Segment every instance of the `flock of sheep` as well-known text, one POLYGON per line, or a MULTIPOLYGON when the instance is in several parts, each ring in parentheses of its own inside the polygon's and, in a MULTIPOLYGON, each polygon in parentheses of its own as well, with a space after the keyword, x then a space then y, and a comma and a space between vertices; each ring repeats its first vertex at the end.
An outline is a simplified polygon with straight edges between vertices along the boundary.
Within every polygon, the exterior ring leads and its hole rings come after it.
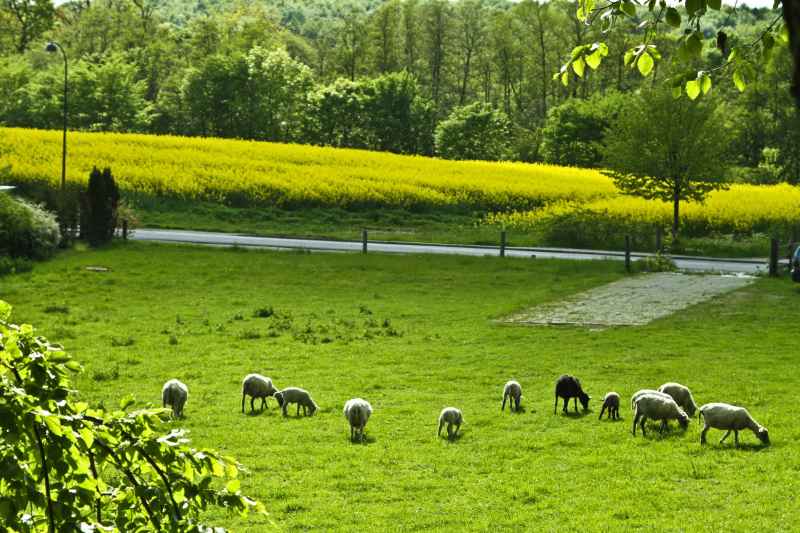
MULTIPOLYGON (((634 412, 632 432, 635 437, 637 424, 645 435, 645 420, 661 421, 661 433, 667 428, 669 420, 676 420, 685 430, 691 416, 698 412, 705 422, 701 435, 701 443, 705 443, 708 430, 712 428, 728 431, 723 437, 721 443, 733 432, 738 447, 738 431, 746 429, 751 430, 763 444, 769 444, 768 430, 756 422, 745 408, 723 403, 708 403, 698 408, 689 389, 679 383, 666 383, 656 390, 644 389, 637 392, 631 397, 631 406, 634 412)), ((274 397, 286 417, 288 404, 296 404, 298 417, 302 407, 305 416, 312 416, 319 408, 305 389, 292 387, 276 390, 270 378, 257 374, 249 374, 243 379, 241 410, 245 412, 245 400, 249 395, 251 411, 255 411, 255 400, 261 398, 261 409, 267 407, 267 398, 274 397)), ((567 412, 570 398, 574 401, 575 413, 579 400, 584 410, 588 409, 590 397, 583 389, 578 378, 568 375, 563 375, 556 381, 554 415, 557 411, 559 398, 563 399, 563 412, 567 412)), ((350 439, 363 441, 365 427, 373 411, 370 403, 361 398, 352 398, 345 403, 343 414, 350 424, 350 439)), ((162 391, 162 403, 164 407, 171 406, 174 417, 181 417, 188 397, 188 386, 176 379, 165 382, 162 391)), ((441 436, 442 430, 446 424, 448 439, 455 438, 463 422, 462 411, 454 407, 445 407, 439 415, 437 436, 441 436)), ((513 380, 506 383, 503 389, 502 411, 508 401, 510 410, 519 411, 522 395, 522 386, 513 380)), ((610 391, 605 395, 600 415, 601 420, 606 410, 610 419, 619 419, 620 394, 610 391)))

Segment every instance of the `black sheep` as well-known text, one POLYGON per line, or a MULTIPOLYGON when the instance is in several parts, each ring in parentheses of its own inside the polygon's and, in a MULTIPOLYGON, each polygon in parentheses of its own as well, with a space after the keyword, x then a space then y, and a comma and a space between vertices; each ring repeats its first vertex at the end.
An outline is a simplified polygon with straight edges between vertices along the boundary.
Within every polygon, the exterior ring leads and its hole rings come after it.
POLYGON ((562 375, 557 381, 555 391, 555 397, 554 414, 556 414, 559 396, 564 399, 563 413, 567 413, 568 409, 568 403, 571 398, 574 398, 575 413, 578 413, 577 402, 579 399, 584 410, 587 410, 590 398, 590 396, 584 392, 579 381, 576 377, 569 375, 562 375))

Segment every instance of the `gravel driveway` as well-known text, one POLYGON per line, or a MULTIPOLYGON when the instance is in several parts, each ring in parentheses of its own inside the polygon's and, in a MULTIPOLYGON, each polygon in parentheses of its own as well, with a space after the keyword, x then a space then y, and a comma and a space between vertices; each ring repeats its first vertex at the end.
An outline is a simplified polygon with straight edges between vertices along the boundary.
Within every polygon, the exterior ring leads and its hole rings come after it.
POLYGON ((691 275, 675 273, 655 273, 630 277, 582 292, 562 301, 535 307, 501 320, 505 323, 530 324, 615 326, 628 325, 642 325, 680 310, 750 284, 756 279, 748 276, 724 275, 691 275))

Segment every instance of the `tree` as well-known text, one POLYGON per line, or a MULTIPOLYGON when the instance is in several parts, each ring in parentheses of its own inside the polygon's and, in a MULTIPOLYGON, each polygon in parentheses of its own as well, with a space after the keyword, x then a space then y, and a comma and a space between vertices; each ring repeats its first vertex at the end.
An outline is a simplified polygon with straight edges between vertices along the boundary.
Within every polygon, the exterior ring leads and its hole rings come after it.
POLYGON ((454 110, 447 119, 439 123, 435 133, 436 153, 447 159, 472 160, 501 160, 508 158, 511 145, 511 125, 507 116, 501 111, 495 110, 486 104, 475 103, 454 110))
POLYGON ((720 124, 721 120, 712 104, 674 98, 669 91, 663 89, 646 93, 627 106, 610 129, 605 140, 605 160, 616 185, 623 193, 671 202, 673 207, 672 238, 677 242, 680 220, 680 201, 703 201, 708 193, 721 187, 726 164, 727 139, 720 124))
POLYGON ((119 201, 119 189, 109 168, 105 168, 102 172, 95 167, 90 174, 84 207, 86 211, 82 221, 86 225, 85 232, 91 246, 100 246, 109 242, 113 237, 117 222, 117 209, 119 201))
POLYGON ((2 0, 0 7, 12 18, 12 29, 17 35, 15 47, 18 53, 23 53, 28 49, 30 42, 36 39, 52 27, 55 11, 52 0, 2 0))
POLYGON ((595 95, 588 99, 570 99, 557 106, 551 108, 541 129, 541 154, 546 162, 561 165, 587 167, 596 167, 602 164, 602 143, 606 131, 626 104, 626 99, 622 94, 613 92, 606 95, 595 95))
POLYGON ((81 371, 81 366, 57 345, 38 335, 32 326, 10 324, 11 306, 0 299, 0 435, 0 518, 6 531, 150 531, 191 532, 211 531, 199 518, 208 505, 247 514, 251 509, 263 514, 263 506, 241 494, 237 477, 240 467, 236 461, 211 450, 199 450, 190 446, 183 430, 175 428, 164 434, 162 422, 167 417, 165 409, 143 409, 128 411, 134 399, 122 398, 119 409, 110 412, 77 400, 69 375, 81 371))

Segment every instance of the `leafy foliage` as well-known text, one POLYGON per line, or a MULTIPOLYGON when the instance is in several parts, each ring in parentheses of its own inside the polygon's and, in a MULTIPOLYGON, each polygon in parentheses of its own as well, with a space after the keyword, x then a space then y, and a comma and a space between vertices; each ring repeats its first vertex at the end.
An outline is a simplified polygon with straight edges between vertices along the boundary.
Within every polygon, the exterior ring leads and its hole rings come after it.
POLYGON ((679 225, 679 203, 687 200, 702 201, 709 192, 722 187, 720 180, 724 176, 726 139, 721 128, 715 126, 717 122, 713 106, 674 99, 669 92, 661 90, 648 93, 638 99, 632 107, 620 116, 606 137, 605 159, 615 183, 621 192, 646 198, 673 202, 674 210, 672 230, 673 238, 677 237, 679 225))
POLYGON ((441 122, 437 127, 435 136, 436 142, 436 152, 446 159, 469 160, 487 159, 494 160, 499 160, 508 158, 511 142, 511 125, 506 114, 481 103, 475 103, 454 110, 447 119, 441 122))
POLYGON ((262 505, 240 494, 238 477, 240 467, 235 461, 216 452, 191 448, 183 430, 173 429, 164 435, 159 430, 166 412, 162 409, 125 410, 133 403, 133 399, 123 399, 118 410, 106 411, 75 400, 69 375, 81 371, 81 365, 64 352, 62 347, 38 336, 32 326, 10 324, 11 306, 0 300, 0 516, 5 527, 12 531, 70 531, 114 528, 120 531, 208 531, 201 521, 201 513, 211 505, 246 514, 252 510, 263 512, 262 505), (221 488, 220 479, 229 481, 221 488))
POLYGON ((15 198, 6 193, 0 193, 0 256, 23 257, 38 259, 51 256, 60 242, 60 232, 54 215, 39 206, 20 199, 15 198))
POLYGON ((111 172, 110 168, 105 168, 102 172, 95 167, 90 174, 86 195, 86 215, 84 219, 87 225, 86 232, 89 243, 93 246, 98 246, 107 243, 112 239, 117 223, 117 209, 119 201, 119 190, 111 172))

